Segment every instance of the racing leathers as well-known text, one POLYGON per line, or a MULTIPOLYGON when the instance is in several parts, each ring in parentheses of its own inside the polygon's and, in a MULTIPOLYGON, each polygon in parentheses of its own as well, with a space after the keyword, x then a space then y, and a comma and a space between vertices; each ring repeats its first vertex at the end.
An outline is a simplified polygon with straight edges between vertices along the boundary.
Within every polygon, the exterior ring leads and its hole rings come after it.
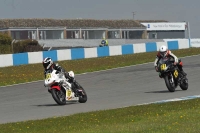
MULTIPOLYGON (((59 72, 63 73, 66 79, 68 79, 68 82, 72 84, 73 82, 76 86, 75 80, 76 79, 70 76, 69 77, 69 73, 65 71, 66 70, 59 65, 54 63, 53 63, 50 69, 51 70, 57 70, 59 72)), ((45 69, 44 71, 44 75, 46 79, 46 74, 48 70, 49 72, 49 69, 45 69)), ((49 92, 50 92, 49 88, 48 91, 49 92)))
MULTIPOLYGON (((65 71, 60 65, 53 63, 50 69, 53 70, 58 70, 56 71, 64 73, 65 77, 65 78, 69 78, 69 76, 68 72, 65 71)), ((44 76, 46 76, 47 71, 49 71, 49 69, 45 69, 44 72, 44 76)), ((45 77, 45 78, 46 78, 47 77, 45 77)))
POLYGON ((154 65, 157 72, 159 72, 159 77, 162 78, 162 76, 160 72, 159 71, 158 66, 157 66, 160 59, 165 58, 173 58, 174 64, 175 66, 176 64, 181 73, 185 76, 188 75, 183 71, 182 66, 183 68, 182 61, 177 58, 177 56, 176 56, 169 50, 167 50, 167 52, 165 56, 166 57, 161 56, 161 55, 159 51, 154 62, 154 65))

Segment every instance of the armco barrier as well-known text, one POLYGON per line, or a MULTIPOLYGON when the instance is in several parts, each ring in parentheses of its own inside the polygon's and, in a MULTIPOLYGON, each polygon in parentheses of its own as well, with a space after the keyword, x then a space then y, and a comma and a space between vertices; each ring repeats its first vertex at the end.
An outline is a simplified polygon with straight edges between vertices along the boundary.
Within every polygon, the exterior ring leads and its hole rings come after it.
POLYGON ((158 51, 158 50, 161 45, 165 45, 171 50, 181 49, 185 48, 189 48, 189 43, 188 39, 184 39, 186 40, 178 40, 162 42, 154 42, 135 44, 127 44, 119 46, 98 47, 92 48, 78 48, 62 50, 43 51, 41 52, 30 52, 26 53, 10 54, 0 55, 0 63, 1 61, 0 67, 14 66, 21 65, 39 63, 41 63, 45 57, 51 57, 54 61, 71 60, 81 59, 88 58, 92 58, 109 56, 122 55, 146 52, 158 51))

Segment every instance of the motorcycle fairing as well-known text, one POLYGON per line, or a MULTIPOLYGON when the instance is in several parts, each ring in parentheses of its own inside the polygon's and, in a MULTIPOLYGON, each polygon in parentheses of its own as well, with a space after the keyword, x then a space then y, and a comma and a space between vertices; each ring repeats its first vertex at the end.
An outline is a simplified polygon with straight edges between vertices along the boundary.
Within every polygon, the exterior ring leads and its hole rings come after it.
POLYGON ((72 91, 67 89, 66 92, 66 101, 78 101, 79 99, 79 97, 75 97, 75 93, 72 91))
POLYGON ((51 88, 52 89, 56 89, 60 91, 61 90, 60 86, 56 85, 52 85, 51 88))

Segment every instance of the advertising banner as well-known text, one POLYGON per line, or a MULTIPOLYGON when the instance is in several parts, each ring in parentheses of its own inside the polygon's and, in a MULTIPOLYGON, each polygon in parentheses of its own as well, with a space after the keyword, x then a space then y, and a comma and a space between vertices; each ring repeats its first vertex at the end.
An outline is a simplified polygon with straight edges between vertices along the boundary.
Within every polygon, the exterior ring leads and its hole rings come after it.
POLYGON ((165 23, 140 23, 143 25, 147 27, 147 31, 165 31, 176 30, 174 31, 181 30, 186 30, 187 25, 186 22, 173 23, 169 23, 163 22, 165 23))

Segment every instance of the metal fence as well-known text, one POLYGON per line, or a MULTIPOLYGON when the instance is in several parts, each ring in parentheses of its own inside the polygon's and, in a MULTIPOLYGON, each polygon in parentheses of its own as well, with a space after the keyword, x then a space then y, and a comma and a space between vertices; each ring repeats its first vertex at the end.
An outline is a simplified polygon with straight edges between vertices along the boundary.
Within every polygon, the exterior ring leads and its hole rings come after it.
MULTIPOLYGON (((86 40, 80 39, 50 39, 46 40, 39 40, 39 44, 45 47, 98 47, 101 41, 101 39, 90 39, 86 40)), ((108 39, 109 45, 110 46, 114 46, 126 44, 131 44, 153 42, 163 42, 163 40, 161 39, 108 39)))

